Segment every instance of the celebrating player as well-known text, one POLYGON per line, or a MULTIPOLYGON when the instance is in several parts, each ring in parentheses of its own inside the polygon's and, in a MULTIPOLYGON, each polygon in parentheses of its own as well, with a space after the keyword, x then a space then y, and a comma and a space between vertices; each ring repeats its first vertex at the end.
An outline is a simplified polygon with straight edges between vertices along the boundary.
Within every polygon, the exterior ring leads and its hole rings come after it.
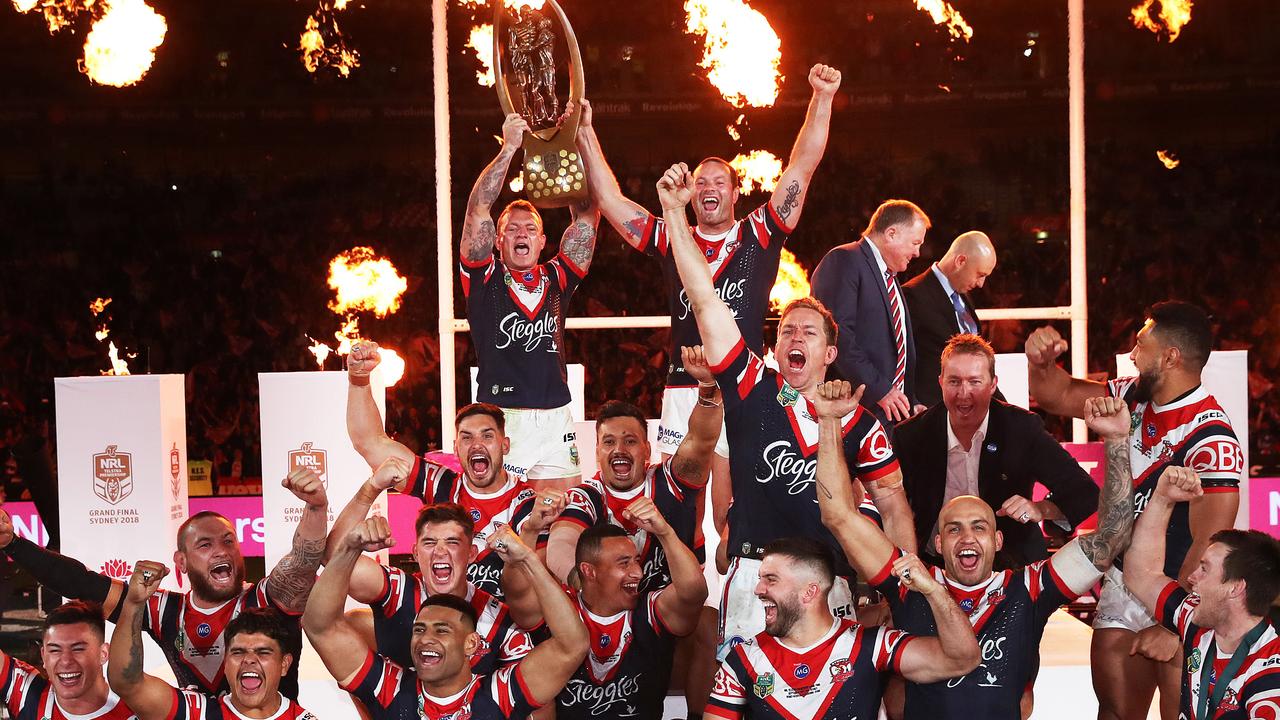
MULTIPOLYGON (((1133 521, 1131 486, 1126 446, 1130 416, 1122 400, 1114 398, 1092 398, 1086 406, 1086 421, 1105 441, 1107 460, 1098 531, 1071 541, 1047 560, 1036 562, 1019 571, 992 572, 1003 538, 991 507, 975 496, 959 496, 944 506, 939 515, 934 543, 946 567, 927 571, 949 593, 972 624, 983 650, 982 662, 967 675, 947 682, 908 683, 905 701, 905 718, 992 718, 1012 720, 1023 718, 1023 698, 1039 667, 1039 642, 1051 613, 1093 587, 1128 540, 1133 521)), ((877 527, 850 510, 853 499, 847 466, 838 443, 839 419, 860 401, 861 387, 855 393, 845 381, 833 381, 821 385, 814 400, 820 418, 821 436, 818 459, 819 499, 823 521, 839 539, 851 563, 889 600, 895 627, 919 636, 937 633, 936 605, 906 588, 893 571, 903 555, 877 527)))
POLYGON ((1164 572, 1168 522, 1179 503, 1192 502, 1204 492, 1200 479, 1189 468, 1168 466, 1136 524, 1124 571, 1124 584, 1170 630, 1180 634, 1185 662, 1182 672, 1179 717, 1242 720, 1275 717, 1280 703, 1280 623, 1275 619, 1273 606, 1280 597, 1280 542, 1260 531, 1229 529, 1215 532, 1189 578, 1192 594, 1164 572))
MULTIPOLYGON (((176 569, 187 574, 192 590, 180 593, 161 589, 150 595, 141 625, 163 650, 179 684, 213 694, 228 688, 221 659, 225 656, 224 631, 230 621, 247 608, 272 607, 283 612, 297 637, 298 623, 324 553, 328 506, 325 484, 311 469, 296 469, 281 483, 306 504, 293 537, 293 546, 265 579, 246 585, 244 560, 233 523, 219 513, 203 512, 191 516, 179 527, 174 562, 176 569)), ((79 561, 42 548, 23 538, 15 537, 9 516, 0 509, 0 548, 38 581, 60 595, 102 603, 105 618, 115 621, 127 588, 125 583, 90 571, 79 561)), ((291 699, 297 698, 297 663, 289 667, 280 690, 291 699)))
MULTIPOLYGON (((1184 465, 1199 473, 1206 493, 1176 507, 1171 515, 1164 573, 1186 585, 1213 533, 1233 526, 1239 502, 1239 482, 1244 470, 1243 453, 1225 411, 1201 384, 1202 371, 1211 353, 1212 333, 1209 318, 1201 308, 1185 302, 1160 302, 1149 309, 1130 356, 1139 373, 1138 378, 1121 378, 1102 383, 1072 377, 1055 362, 1068 345, 1052 327, 1038 328, 1026 341, 1031 396, 1048 412, 1082 418, 1087 397, 1116 396, 1128 403, 1133 419, 1129 441, 1135 512, 1142 512, 1165 468, 1184 465)), ((1156 684, 1161 690, 1161 715, 1167 720, 1175 716, 1180 663, 1176 636, 1159 627, 1147 609, 1122 585, 1122 555, 1107 574, 1095 617, 1091 656, 1094 685, 1103 720, 1146 718, 1156 684)))
POLYGON ((519 475, 539 486, 571 487, 580 480, 564 355, 564 317, 568 301, 589 269, 594 251, 599 213, 592 200, 571 207, 572 219, 562 238, 558 255, 546 263, 537 262, 546 241, 541 215, 527 200, 512 201, 501 213, 495 230, 491 209, 503 187, 508 168, 529 126, 518 114, 510 114, 503 123, 503 145, 496 158, 483 170, 469 196, 460 244, 462 286, 479 366, 478 400, 501 406, 507 414, 508 434, 512 442, 506 462, 519 475), (495 243, 500 255, 494 260, 495 243))
MULTIPOLYGON (((731 452, 733 504, 730 508, 728 550, 732 560, 721 607, 721 656, 733 642, 756 635, 764 626, 763 610, 752 592, 764 547, 775 539, 802 533, 816 537, 838 554, 839 544, 822 525, 813 488, 819 427, 811 399, 836 354, 834 321, 822 305, 810 297, 794 301, 783 310, 774 352, 781 364, 780 373, 767 369, 758 355, 747 349, 730 308, 717 296, 709 270, 690 234, 683 209, 695 192, 694 180, 684 164, 669 168, 657 185, 672 251, 701 332, 705 356, 723 389, 726 419, 731 452)), ((841 431, 845 452, 874 498, 890 536, 908 550, 915 545, 911 512, 901 490, 901 472, 885 432, 871 415, 856 408, 842 419, 841 431)), ((831 604, 840 616, 852 615, 853 601, 847 578, 853 574, 845 561, 839 561, 831 604)))
POLYGON ((102 609, 98 604, 74 600, 51 610, 45 618, 40 650, 43 675, 35 668, 0 651, 0 700, 13 720, 70 720, 84 718, 96 720, 131 720, 136 715, 109 687, 103 671, 108 653, 102 609))
POLYGON ((317 582, 302 621, 309 640, 341 687, 359 698, 375 720, 435 720, 464 717, 479 720, 527 717, 532 711, 552 701, 587 654, 588 635, 571 602, 533 552, 508 528, 503 528, 489 541, 511 571, 518 566, 526 574, 551 635, 520 661, 485 675, 475 675, 468 661, 481 647, 474 607, 461 598, 443 593, 426 598, 413 623, 410 644, 411 667, 404 667, 371 650, 359 632, 344 618, 343 607, 352 571, 363 551, 375 551, 393 544, 386 518, 375 516, 358 524, 344 539, 317 582))
POLYGON ((192 690, 178 690, 163 680, 143 672, 143 649, 141 632, 161 580, 168 574, 168 568, 159 562, 138 561, 128 584, 111 642, 108 675, 111 686, 136 713, 139 720, 241 720, 245 718, 271 718, 275 720, 314 720, 314 716, 281 693, 282 680, 296 666, 296 654, 292 648, 300 647, 299 639, 284 616, 270 608, 250 608, 240 613, 227 624, 223 639, 226 651, 220 665, 230 691, 218 694, 192 690))

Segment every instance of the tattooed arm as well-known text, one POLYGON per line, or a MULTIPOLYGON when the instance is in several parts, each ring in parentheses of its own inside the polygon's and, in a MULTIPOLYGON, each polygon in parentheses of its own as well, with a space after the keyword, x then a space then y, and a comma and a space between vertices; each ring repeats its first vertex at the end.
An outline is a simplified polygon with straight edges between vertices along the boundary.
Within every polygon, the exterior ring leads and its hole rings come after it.
POLYGON ((770 201, 778 217, 787 228, 794 228, 800 216, 810 181, 825 151, 831 119, 833 98, 840 85, 841 75, 839 71, 821 64, 812 67, 808 76, 813 92, 804 123, 793 146, 787 167, 780 179, 770 201))
POLYGON ((1097 530, 1076 540, 1086 557, 1100 570, 1107 570, 1121 550, 1129 544, 1134 522, 1134 506, 1132 476, 1128 448, 1130 414, 1124 401, 1118 398, 1098 397, 1086 400, 1084 408, 1086 422, 1091 430, 1103 437, 1105 444, 1105 479, 1099 503, 1097 530))
POLYGON ((136 563, 133 574, 121 603, 120 615, 116 623, 109 647, 108 684, 140 720, 164 720, 173 702, 175 689, 163 680, 143 673, 143 652, 142 627, 147 599, 158 589, 168 570, 163 564, 144 560, 136 563))
POLYGON ((572 205, 570 209, 572 218, 561 239, 560 254, 569 260, 573 266, 584 274, 588 271, 591 264, 596 244, 598 226, 600 215, 599 209, 593 200, 589 199, 581 203, 572 205))
POLYGON ((577 142, 592 197, 607 220, 630 246, 640 250, 644 241, 644 232, 651 215, 639 205, 624 196, 618 182, 606 160, 592 122, 592 109, 589 101, 582 99, 582 115, 578 130, 577 142))
POLYGON ((529 128, 526 121, 515 113, 507 116, 503 125, 503 144, 498 154, 481 173, 472 189, 468 199, 460 244, 460 253, 464 261, 477 265, 492 255, 496 239, 496 230, 491 209, 500 194, 511 162, 520 146, 523 135, 529 128))
POLYGON ((277 564, 267 579, 267 592, 271 599, 281 610, 294 613, 303 612, 326 549, 328 514, 327 494, 323 482, 312 469, 296 469, 281 483, 305 504, 301 519, 294 534, 292 548, 277 564))

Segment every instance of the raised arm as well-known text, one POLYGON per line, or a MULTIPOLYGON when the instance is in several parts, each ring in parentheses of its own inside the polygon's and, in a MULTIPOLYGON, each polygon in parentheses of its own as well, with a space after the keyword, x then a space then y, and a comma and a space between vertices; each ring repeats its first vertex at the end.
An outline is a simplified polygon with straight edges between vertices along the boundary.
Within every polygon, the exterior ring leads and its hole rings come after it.
POLYGON ((503 144, 497 155, 482 171, 468 197, 460 242, 460 254, 463 261, 475 265, 492 256, 496 240, 496 229, 492 212, 492 208, 500 194, 512 161, 520 147, 524 133, 529 131, 529 125, 520 115, 513 113, 505 117, 502 128, 503 144))
POLYGON ((695 243, 687 221, 685 208, 693 194, 693 179, 686 164, 678 163, 667 170, 657 184, 659 197, 662 204, 667 233, 677 270, 694 313, 703 343, 704 354, 708 363, 713 367, 720 365, 742 338, 733 313, 716 292, 709 266, 695 243))
POLYGON ((687 484, 704 488, 710 477, 710 471, 716 444, 719 438, 724 418, 723 399, 717 382, 707 362, 701 346, 681 347, 682 362, 686 372, 698 382, 698 400, 689 417, 688 430, 671 461, 671 466, 677 477, 687 484))
POLYGON ((1190 587, 1189 578, 1198 566, 1200 556, 1210 543, 1211 536, 1221 530, 1233 528, 1238 509, 1240 496, 1239 492, 1207 492, 1189 502, 1188 520, 1192 538, 1192 543, 1179 570, 1177 580, 1185 587, 1190 587))
POLYGON ((394 545, 387 519, 376 515, 361 522, 347 534, 316 582, 302 618, 303 628, 312 645, 333 677, 343 685, 348 684, 360 670, 370 648, 361 634, 345 616, 344 607, 352 571, 364 552, 374 552, 394 545))
POLYGON ((903 677, 909 681, 919 683, 930 683, 965 675, 975 669, 981 660, 980 650, 971 624, 944 586, 936 581, 924 564, 913 553, 897 558, 892 571, 904 586, 925 596, 930 606, 937 628, 937 637, 917 637, 903 649, 899 667, 903 677))
POLYGON ((861 501, 861 488, 852 482, 844 452, 841 429, 841 417, 856 408, 861 398, 863 387, 854 392, 847 381, 828 381, 819 385, 815 397, 811 398, 819 418, 819 444, 816 469, 817 495, 822 521, 841 545, 852 567, 864 578, 871 578, 882 570, 893 555, 894 545, 884 533, 858 511, 858 505, 861 501))
POLYGON ((1123 577, 1126 588, 1138 598, 1150 612, 1158 612, 1157 604, 1162 591, 1174 579, 1164 575, 1167 530, 1174 506, 1179 502, 1190 502, 1203 494, 1198 474, 1188 468, 1170 465, 1163 472, 1143 512, 1135 523, 1132 541, 1125 556, 1123 577))
POLYGON ((1098 508, 1098 523, 1096 531, 1083 536, 1076 540, 1087 558, 1101 571, 1107 570, 1116 556, 1129 544, 1134 522, 1134 506, 1132 476, 1128 447, 1130 416, 1126 403, 1119 398, 1097 397, 1085 400, 1085 419, 1090 429, 1103 438, 1105 449, 1105 475, 1102 493, 1098 508))
POLYGON ((328 504, 326 486, 313 469, 301 468, 292 471, 281 484, 306 504, 294 534, 290 552, 283 556, 271 572, 267 581, 267 592, 276 605, 288 612, 301 613, 304 609, 325 552, 328 520, 328 504))
POLYGON ((651 216, 644 208, 624 196, 618 182, 605 158, 593 125, 593 110, 588 100, 582 99, 582 113, 578 128, 577 141, 579 152, 583 161, 589 189, 605 218, 631 247, 639 249, 643 246, 645 228, 651 216))
POLYGON ((567 258, 577 269, 584 273, 588 271, 592 261, 596 245, 600 211, 594 200, 589 198, 581 203, 570 205, 571 222, 563 234, 560 247, 560 254, 567 258))
POLYGON ((657 538, 666 556, 672 581, 657 599, 657 606, 663 622, 672 633, 678 636, 688 635, 696 628, 701 611, 708 594, 708 590, 701 566, 693 552, 679 537, 650 498, 641 496, 624 510, 624 516, 646 532, 657 538))
POLYGON ((1044 326, 1034 331, 1028 338, 1025 344, 1028 368, 1029 394, 1045 411, 1056 415, 1083 418, 1085 414, 1084 402, 1087 398, 1106 395, 1106 384, 1073 377, 1056 363, 1057 359, 1069 347, 1066 341, 1052 326, 1044 326))
MULTIPOLYGON (((366 519, 373 504, 384 491, 403 482, 411 468, 399 457, 389 457, 360 487, 335 520, 327 537, 325 555, 326 562, 337 552, 351 531, 366 519)), ((349 593, 355 600, 366 603, 373 603, 383 594, 385 581, 381 566, 372 558, 361 556, 357 561, 350 578, 349 593)))
MULTIPOLYGON (((505 601, 516 624, 525 629, 535 628, 543 622, 542 611, 532 587, 532 579, 521 563, 504 564, 501 580, 505 601)), ((520 539, 527 547, 535 548, 540 535, 551 527, 567 504, 567 493, 560 489, 548 487, 538 491, 532 502, 528 517, 518 526, 520 539)), ((568 545, 569 555, 568 561, 571 565, 577 536, 581 533, 581 528, 571 523, 563 523, 573 530, 573 542, 568 545)), ((552 554, 548 543, 547 555, 552 554)))
POLYGON ((145 605, 149 597, 159 589, 161 581, 170 571, 161 563, 143 560, 136 563, 124 597, 121 601, 121 610, 110 641, 108 671, 108 685, 141 720, 165 720, 173 702, 174 688, 165 681, 143 672, 143 653, 142 628, 145 615, 145 605))
POLYGON ((75 559, 41 547, 35 543, 16 535, 11 518, 4 509, 0 507, 0 549, 17 565, 32 575, 36 581, 58 594, 68 598, 89 600, 101 603, 105 618, 111 619, 118 608, 126 587, 124 583, 92 571, 75 559))
POLYGON ((589 635, 580 615, 567 594, 538 558, 535 552, 522 542, 508 526, 501 529, 490 538, 489 545, 508 565, 517 564, 528 574, 533 594, 537 597, 551 637, 539 644, 519 662, 520 672, 535 703, 541 706, 552 702, 585 659, 589 648, 589 635))
POLYGON ((778 217, 787 228, 794 228, 802 211, 811 179, 825 151, 829 133, 833 100, 841 81, 841 72, 826 65, 816 64, 809 71, 808 79, 813 91, 804 122, 793 146, 787 167, 778 182, 770 201, 778 217))
POLYGON ((414 453, 407 447, 391 438, 386 434, 383 420, 379 412, 370 387, 370 375, 380 362, 379 344, 371 341, 361 341, 353 345, 347 357, 347 367, 349 383, 346 417, 348 434, 356 451, 362 456, 372 469, 379 468, 389 457, 397 457, 411 466, 415 459, 414 453))

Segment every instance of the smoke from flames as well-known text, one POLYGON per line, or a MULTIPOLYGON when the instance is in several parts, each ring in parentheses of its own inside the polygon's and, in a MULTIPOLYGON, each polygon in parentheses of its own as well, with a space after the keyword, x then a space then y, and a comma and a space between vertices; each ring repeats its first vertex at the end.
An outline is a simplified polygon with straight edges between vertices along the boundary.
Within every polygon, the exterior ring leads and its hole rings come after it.
POLYGON ((743 194, 749 194, 758 189, 765 192, 772 192, 776 187, 783 170, 782 161, 768 151, 754 150, 747 154, 739 154, 730 161, 730 165, 737 171, 739 178, 739 192, 743 194))
POLYGON ((300 37, 299 46, 303 63, 308 72, 315 73, 321 68, 333 68, 343 77, 349 77, 352 69, 359 66, 359 52, 348 46, 348 39, 344 36, 337 23, 336 13, 346 8, 347 0, 321 0, 315 13, 308 17, 304 31, 300 37))
POLYGON ((1191 20, 1192 0, 1142 0, 1139 4, 1132 8, 1130 17, 1135 27, 1141 29, 1145 28, 1158 35, 1163 31, 1167 32, 1170 44, 1177 39, 1183 27, 1191 20), (1153 7, 1159 1, 1160 9, 1156 16, 1152 16, 1153 7))
POLYGON ((807 271, 800 265, 791 251, 784 248, 782 252, 776 281, 770 292, 770 308, 775 311, 780 311, 792 300, 809 296, 811 292, 807 271))
POLYGON ((483 70, 477 72, 477 82, 483 87, 492 87, 496 82, 493 67, 493 28, 491 24, 486 23, 471 28, 469 39, 466 46, 474 51, 479 62, 483 66, 483 70))
POLYGON ((372 248, 361 246, 342 253, 332 259, 329 267, 328 286, 336 292, 335 300, 329 303, 329 309, 337 314, 363 310, 373 311, 379 319, 399 309, 401 296, 407 288, 407 280, 401 276, 388 258, 376 257, 372 248))
POLYGON ((155 59, 155 51, 163 43, 167 30, 166 20, 142 0, 110 0, 102 17, 93 24, 85 42, 81 69, 93 82, 116 87, 123 87, 137 83, 145 76, 155 59))
POLYGON ((747 105, 758 107, 772 106, 779 92, 781 79, 779 69, 781 56, 780 40, 763 14, 747 5, 743 0, 686 0, 684 7, 686 14, 686 33, 703 35, 703 56, 699 65, 708 70, 708 79, 735 108, 747 105))
POLYGON ((953 38, 962 39, 967 42, 972 38, 973 31, 957 10, 944 0, 914 0, 917 8, 929 14, 935 24, 945 26, 953 38))

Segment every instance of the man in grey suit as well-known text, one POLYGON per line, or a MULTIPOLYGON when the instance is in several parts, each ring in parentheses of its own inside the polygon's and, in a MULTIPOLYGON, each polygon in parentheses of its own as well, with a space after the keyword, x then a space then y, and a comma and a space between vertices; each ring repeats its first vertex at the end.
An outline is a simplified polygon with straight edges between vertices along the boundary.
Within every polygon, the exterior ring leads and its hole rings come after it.
POLYGON ((931 407, 941 402, 942 396, 937 382, 940 372, 940 356, 949 339, 958 333, 981 334, 975 310, 968 296, 971 291, 984 285, 986 279, 994 270, 997 260, 995 249, 987 235, 978 231, 969 231, 958 236, 941 259, 930 267, 904 284, 902 288, 911 321, 916 353, 915 380, 916 403, 931 407))
POLYGON ((874 212, 860 240, 832 248, 816 268, 812 280, 813 293, 833 314, 839 326, 838 351, 835 363, 840 373, 855 386, 866 384, 863 403, 887 429, 911 416, 917 409, 914 397, 916 352, 910 317, 896 275, 906 270, 911 259, 917 257, 931 223, 927 215, 915 204, 906 200, 887 200, 874 212))

